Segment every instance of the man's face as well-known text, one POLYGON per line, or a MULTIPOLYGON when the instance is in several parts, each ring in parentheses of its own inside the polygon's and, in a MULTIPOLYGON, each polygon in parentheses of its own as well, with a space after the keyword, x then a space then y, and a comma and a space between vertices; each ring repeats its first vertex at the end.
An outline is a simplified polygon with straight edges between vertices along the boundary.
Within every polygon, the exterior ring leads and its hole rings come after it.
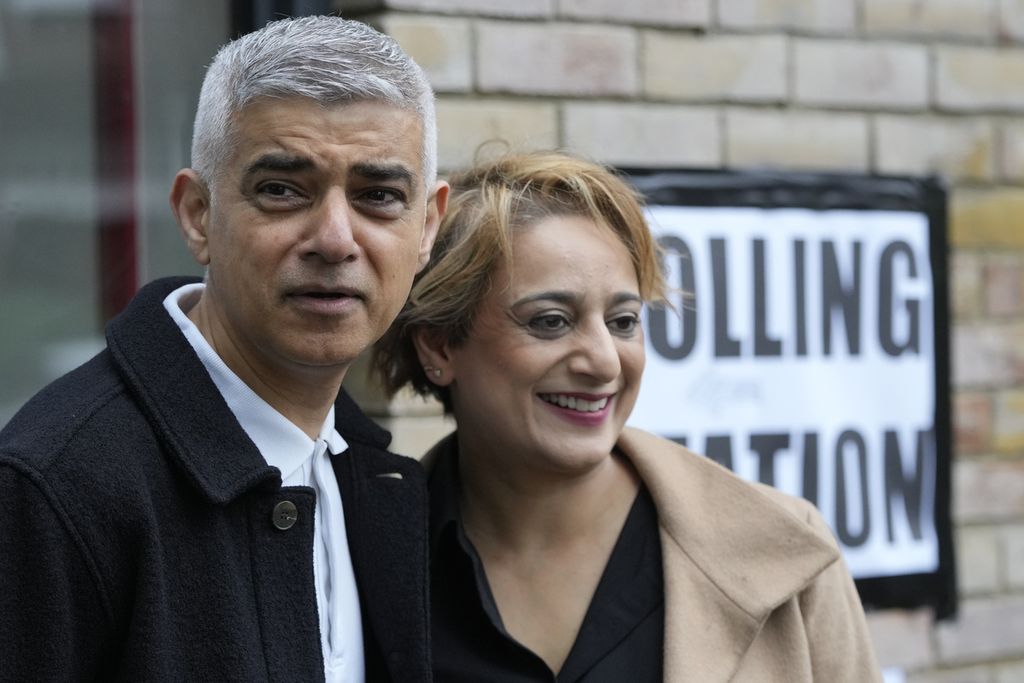
POLYGON ((383 103, 369 101, 326 107, 305 99, 266 99, 251 104, 236 120, 233 154, 213 182, 206 204, 177 191, 181 173, 171 198, 197 261, 208 266, 207 287, 198 318, 201 329, 227 364, 242 376, 254 372, 265 382, 297 372, 341 373, 357 355, 382 335, 404 304, 414 275, 427 260, 448 189, 441 184, 427 195, 421 167, 422 129, 417 114, 383 103), (195 224, 195 236, 185 222, 195 224))

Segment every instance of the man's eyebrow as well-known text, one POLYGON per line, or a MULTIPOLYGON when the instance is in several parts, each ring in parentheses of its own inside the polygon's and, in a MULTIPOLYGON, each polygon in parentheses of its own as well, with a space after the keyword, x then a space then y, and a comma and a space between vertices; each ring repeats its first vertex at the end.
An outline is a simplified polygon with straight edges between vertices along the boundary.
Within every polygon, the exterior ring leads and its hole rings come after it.
POLYGON ((248 176, 263 171, 286 172, 298 172, 311 170, 314 166, 313 161, 305 157, 276 153, 268 153, 257 158, 246 167, 244 175, 248 176))
MULTIPOLYGON (((313 170, 317 165, 307 157, 281 153, 269 153, 260 156, 250 163, 245 169, 244 176, 247 177, 262 172, 296 173, 313 170)), ((417 175, 405 165, 398 163, 385 163, 361 162, 353 165, 350 170, 351 174, 361 177, 366 180, 381 182, 392 182, 397 181, 412 187, 417 175)))
POLYGON ((351 172, 368 180, 383 181, 400 181, 412 186, 416 176, 408 167, 402 164, 390 164, 380 163, 365 162, 356 164, 352 167, 351 172))

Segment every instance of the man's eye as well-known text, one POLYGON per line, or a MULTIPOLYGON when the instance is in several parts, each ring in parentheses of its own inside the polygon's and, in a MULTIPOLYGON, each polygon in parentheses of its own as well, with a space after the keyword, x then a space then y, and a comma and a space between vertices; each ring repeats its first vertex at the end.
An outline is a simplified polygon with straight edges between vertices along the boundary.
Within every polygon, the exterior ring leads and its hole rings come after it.
POLYGON ((405 193, 393 188, 383 187, 368 189, 359 193, 354 202, 358 206, 369 216, 388 221, 399 219, 405 213, 407 206, 405 193))
POLYGON ((404 202, 404 195, 398 191, 392 189, 382 188, 365 191, 362 195, 364 199, 372 203, 381 204, 387 204, 393 202, 404 202))
POLYGON ((257 189, 260 194, 276 198, 288 198, 297 196, 298 194, 295 189, 282 183, 274 182, 270 182, 260 185, 257 189))

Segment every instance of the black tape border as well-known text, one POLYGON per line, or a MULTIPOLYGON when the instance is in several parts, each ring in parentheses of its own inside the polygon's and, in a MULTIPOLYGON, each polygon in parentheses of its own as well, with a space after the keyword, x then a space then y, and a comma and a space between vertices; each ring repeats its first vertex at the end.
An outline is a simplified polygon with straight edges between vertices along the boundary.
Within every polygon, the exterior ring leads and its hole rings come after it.
POLYGON ((624 167, 617 169, 653 205, 783 208, 911 211, 924 214, 928 221, 934 308, 935 340, 935 437, 936 443, 935 524, 939 547, 939 569, 933 573, 892 576, 856 580, 856 587, 867 608, 899 608, 932 607, 937 619, 953 618, 957 610, 956 569, 952 535, 951 502, 952 449, 948 285, 947 190, 940 178, 773 171, 741 171, 686 169, 650 169, 624 167))

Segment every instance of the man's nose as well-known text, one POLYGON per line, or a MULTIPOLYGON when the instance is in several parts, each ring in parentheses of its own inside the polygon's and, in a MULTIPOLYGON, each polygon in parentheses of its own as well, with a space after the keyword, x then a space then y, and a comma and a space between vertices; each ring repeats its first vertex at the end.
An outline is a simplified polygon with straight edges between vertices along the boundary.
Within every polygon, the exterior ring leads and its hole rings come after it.
POLYGON ((310 228, 310 235, 305 252, 306 257, 317 257, 329 263, 339 263, 354 258, 358 251, 353 222, 353 209, 344 192, 330 192, 321 203, 320 209, 311 216, 313 223, 310 228))

